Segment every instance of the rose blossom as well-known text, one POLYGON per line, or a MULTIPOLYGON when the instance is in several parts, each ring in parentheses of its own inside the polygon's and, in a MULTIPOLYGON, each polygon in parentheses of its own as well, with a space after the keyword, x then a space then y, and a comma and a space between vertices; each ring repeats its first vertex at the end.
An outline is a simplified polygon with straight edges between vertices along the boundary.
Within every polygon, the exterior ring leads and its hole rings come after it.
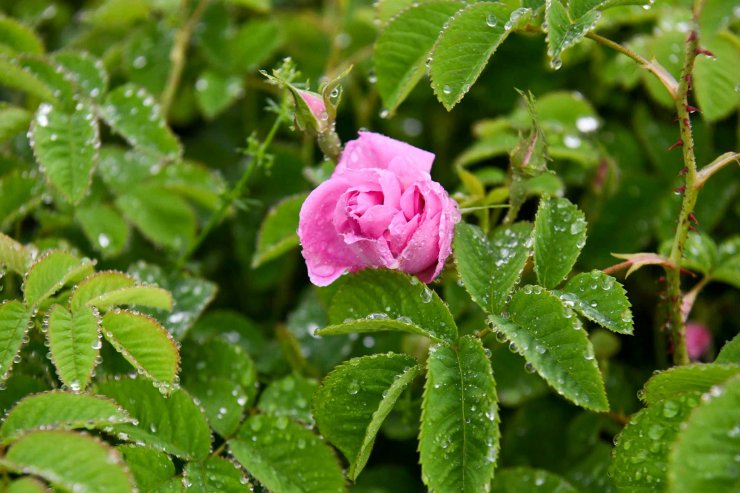
POLYGON ((460 214, 456 204, 440 184, 431 180, 430 172, 434 154, 382 135, 370 132, 360 132, 358 139, 348 143, 331 178, 320 185, 308 196, 301 209, 298 233, 311 282, 320 286, 328 285, 346 272, 353 272, 369 267, 395 269, 418 276, 424 282, 430 282, 439 275, 450 252, 455 223, 459 221, 460 214))

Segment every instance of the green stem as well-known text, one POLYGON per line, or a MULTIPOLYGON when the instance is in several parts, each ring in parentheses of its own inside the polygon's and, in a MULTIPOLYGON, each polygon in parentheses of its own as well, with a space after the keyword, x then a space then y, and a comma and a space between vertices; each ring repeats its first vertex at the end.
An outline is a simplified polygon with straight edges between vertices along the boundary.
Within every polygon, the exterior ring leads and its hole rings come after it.
POLYGON ((682 311, 681 266, 686 241, 691 223, 691 219, 699 191, 697 185, 697 171, 692 130, 688 104, 688 94, 691 88, 692 75, 698 47, 698 21, 704 0, 695 0, 693 12, 693 30, 687 39, 685 59, 680 78, 677 95, 674 100, 679 124, 685 170, 685 184, 683 190, 683 199, 669 259, 675 266, 667 271, 667 289, 669 308, 669 318, 674 349, 673 359, 674 365, 684 365, 690 363, 686 345, 685 323, 682 311))
POLYGON ((626 47, 609 39, 592 32, 590 32, 585 36, 624 55, 635 61, 644 68, 653 73, 668 91, 672 98, 676 100, 679 84, 671 74, 661 65, 656 60, 650 61, 626 47))
MULTIPOLYGON (((198 4, 191 15, 182 27, 176 34, 173 46, 170 52, 170 60, 172 64, 165 87, 160 98, 160 104, 163 115, 167 115, 173 101, 178 88, 185 65, 187 48, 194 30, 207 5, 208 0, 201 0, 198 4)), ((182 0, 182 11, 187 15, 189 0, 182 0)))
POLYGON ((740 153, 728 152, 716 158, 716 160, 702 168, 697 175, 697 179, 695 183, 695 188, 700 189, 711 176, 726 166, 734 162, 740 164, 740 153))
POLYGON ((271 144, 280 126, 283 122, 288 98, 283 94, 282 103, 282 107, 266 137, 249 163, 238 181, 230 191, 223 197, 219 209, 210 216, 207 222, 196 239, 184 253, 178 259, 176 265, 177 269, 181 269, 189 257, 196 252, 199 247, 210 233, 222 220, 235 201, 242 196, 245 188, 255 171, 263 165, 265 160, 267 150, 271 144))

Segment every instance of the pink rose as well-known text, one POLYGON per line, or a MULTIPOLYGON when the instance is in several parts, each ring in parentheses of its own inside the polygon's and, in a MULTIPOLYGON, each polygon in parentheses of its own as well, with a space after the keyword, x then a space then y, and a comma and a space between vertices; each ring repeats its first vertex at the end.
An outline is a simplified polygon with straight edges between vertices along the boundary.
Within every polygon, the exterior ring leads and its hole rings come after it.
POLYGON ((698 360, 709 348, 712 341, 712 337, 710 331, 706 327, 699 323, 695 322, 688 322, 686 325, 686 343, 687 351, 691 360, 698 360))
POLYGON ((346 272, 353 272, 369 267, 395 269, 415 275, 424 282, 429 283, 439 275, 450 252, 455 223, 459 221, 460 215, 457 205, 439 183, 432 181, 429 173, 434 159, 433 154, 410 145, 372 132, 360 132, 358 139, 348 143, 331 178, 320 185, 308 196, 301 209, 298 232, 311 281, 318 286, 328 285, 346 272))

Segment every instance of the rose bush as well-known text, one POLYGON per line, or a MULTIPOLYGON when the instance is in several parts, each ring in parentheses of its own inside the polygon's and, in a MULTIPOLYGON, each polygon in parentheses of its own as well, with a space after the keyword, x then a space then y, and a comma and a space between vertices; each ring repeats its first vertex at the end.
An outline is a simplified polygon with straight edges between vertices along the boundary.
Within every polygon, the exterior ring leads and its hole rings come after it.
POLYGON ((360 131, 359 138, 348 143, 331 178, 315 189, 306 200, 301 209, 298 232, 311 281, 318 286, 328 285, 343 274, 371 267, 395 269, 418 276, 424 282, 429 283, 439 275, 450 252, 455 223, 461 218, 458 207, 440 184, 432 180, 430 175, 434 154, 376 133, 360 131))

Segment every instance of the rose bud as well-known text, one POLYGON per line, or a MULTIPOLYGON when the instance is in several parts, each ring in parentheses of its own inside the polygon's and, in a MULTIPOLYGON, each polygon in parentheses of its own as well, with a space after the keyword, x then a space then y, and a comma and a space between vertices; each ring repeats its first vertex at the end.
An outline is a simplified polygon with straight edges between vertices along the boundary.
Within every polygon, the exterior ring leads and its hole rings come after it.
POLYGON ((686 343, 687 351, 691 360, 699 360, 704 355, 711 345, 712 340, 712 336, 709 330, 702 324, 695 322, 688 322, 686 325, 686 343))
POLYGON ((385 268, 398 270, 415 275, 423 282, 429 283, 439 275, 450 252, 455 225, 460 219, 460 210, 441 185, 431 179, 430 173, 434 154, 373 132, 360 132, 358 139, 347 143, 332 177, 318 186, 307 198, 301 209, 298 232, 310 279, 315 285, 326 286, 346 272, 353 272, 366 268, 385 268))

